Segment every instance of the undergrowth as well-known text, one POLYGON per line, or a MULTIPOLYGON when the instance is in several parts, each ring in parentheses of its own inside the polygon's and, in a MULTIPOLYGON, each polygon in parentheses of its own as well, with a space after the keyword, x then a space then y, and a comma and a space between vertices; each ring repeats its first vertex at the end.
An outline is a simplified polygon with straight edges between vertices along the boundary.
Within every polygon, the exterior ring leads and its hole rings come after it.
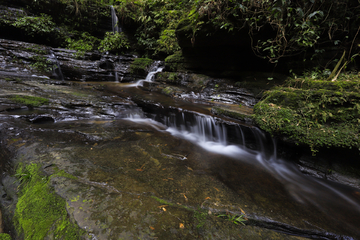
POLYGON ((345 75, 337 81, 315 80, 307 77, 303 78, 290 79, 282 86, 276 87, 266 92, 262 101, 255 105, 254 110, 256 123, 264 130, 274 135, 284 135, 289 136, 298 143, 309 145, 314 154, 321 147, 334 147, 351 148, 355 147, 360 149, 360 79, 345 75))
POLYGON ((24 239, 32 239, 36 240, 48 237, 52 239, 65 239, 70 240, 79 239, 85 233, 75 224, 70 222, 66 209, 66 204, 65 200, 58 196, 54 191, 49 183, 50 177, 45 176, 41 173, 40 166, 41 165, 35 164, 26 165, 20 164, 18 167, 15 175, 21 183, 18 201, 15 212, 14 219, 15 227, 18 233, 23 235, 24 239))

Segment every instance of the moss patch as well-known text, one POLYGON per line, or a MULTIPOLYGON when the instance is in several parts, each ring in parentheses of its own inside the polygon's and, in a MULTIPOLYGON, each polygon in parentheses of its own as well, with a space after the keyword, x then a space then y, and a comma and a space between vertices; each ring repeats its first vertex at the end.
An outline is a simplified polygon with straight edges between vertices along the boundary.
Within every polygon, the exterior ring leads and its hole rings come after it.
POLYGON ((130 66, 129 69, 130 73, 135 74, 146 75, 147 73, 147 68, 154 62, 152 59, 146 58, 136 58, 130 66))
POLYGON ((217 115, 221 115, 229 117, 243 121, 250 122, 252 122, 253 118, 253 116, 252 115, 248 115, 237 111, 233 111, 229 109, 226 109, 218 107, 213 107, 211 110, 212 113, 217 115))
POLYGON ((53 239, 80 239, 80 236, 86 233, 76 225, 70 222, 65 208, 66 204, 65 200, 60 197, 54 192, 49 183, 50 178, 42 175, 40 169, 40 165, 32 164, 25 166, 20 164, 17 170, 16 175, 21 182, 21 189, 16 207, 14 218, 14 221, 17 232, 24 235, 24 239, 44 239, 45 237, 49 237, 53 239))
POLYGON ((174 91, 175 90, 171 87, 167 87, 163 89, 162 90, 161 92, 166 95, 172 95, 174 91))
POLYGON ((284 135, 289 136, 296 141, 310 146, 314 153, 321 147, 337 147, 350 148, 355 147, 360 149, 360 78, 350 80, 344 79, 340 81, 332 82, 307 78, 301 79, 292 79, 287 81, 284 86, 274 88, 264 94, 264 99, 254 106, 255 122, 264 130, 276 135, 284 135))
POLYGON ((171 71, 175 72, 178 71, 184 71, 186 70, 185 63, 186 61, 184 57, 183 56, 181 51, 179 51, 169 56, 165 59, 165 67, 171 71))
POLYGON ((11 96, 10 99, 15 102, 21 104, 27 105, 29 107, 35 107, 47 104, 49 103, 49 100, 45 98, 32 96, 28 96, 14 95, 16 96, 11 96))

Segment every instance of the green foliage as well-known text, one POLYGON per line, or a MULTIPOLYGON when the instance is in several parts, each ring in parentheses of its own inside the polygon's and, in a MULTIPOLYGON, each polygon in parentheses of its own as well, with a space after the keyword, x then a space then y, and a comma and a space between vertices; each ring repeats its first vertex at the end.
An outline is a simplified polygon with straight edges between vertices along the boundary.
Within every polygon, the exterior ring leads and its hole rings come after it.
POLYGON ((352 40, 356 38, 359 22, 360 6, 358 1, 341 0, 336 2, 332 1, 312 1, 304 0, 296 1, 284 0, 280 1, 224 0, 215 1, 203 0, 198 0, 193 2, 194 3, 191 11, 181 25, 190 33, 191 42, 194 44, 197 32, 204 31, 208 34, 212 34, 207 30, 210 25, 217 30, 225 30, 229 32, 236 32, 246 28, 249 33, 252 43, 252 47, 254 51, 259 57, 266 58, 275 63, 280 57, 296 55, 303 52, 311 48, 320 51, 324 48, 320 46, 331 43, 335 45, 352 46, 352 40), (262 37, 262 32, 265 32, 262 37))
POLYGON ((168 54, 172 54, 180 50, 180 48, 177 42, 176 36, 175 33, 175 29, 165 29, 161 34, 159 39, 157 41, 158 47, 157 45, 156 52, 162 52, 168 54))
POLYGON ((84 231, 79 229, 79 227, 69 221, 66 209, 66 202, 53 191, 49 182, 49 177, 47 177, 42 174, 40 165, 34 164, 26 165, 20 164, 17 169, 16 174, 22 180, 21 189, 16 207, 14 218, 15 227, 18 233, 24 235, 24 239, 43 239, 47 236, 56 239, 70 239, 68 240, 80 239, 80 236, 84 234, 84 231))
POLYGON ((46 54, 49 52, 43 48, 39 46, 36 45, 31 47, 25 48, 26 51, 33 52, 37 54, 46 54))
POLYGON ((239 224, 245 225, 244 221, 245 223, 247 220, 243 214, 241 215, 233 215, 229 213, 225 213, 227 214, 221 214, 217 216, 223 218, 224 218, 229 221, 233 223, 238 225, 239 224))
POLYGON ((344 147, 349 148, 356 147, 360 149, 360 141, 359 137, 360 131, 360 80, 358 76, 350 81, 344 74, 335 82, 331 82, 324 80, 317 80, 307 77, 300 79, 291 79, 286 82, 284 86, 274 88, 265 93, 264 99, 254 106, 255 122, 263 129, 275 135, 285 135, 289 136, 294 140, 303 144, 309 145, 314 153, 321 147, 344 147))
POLYGON ((56 24, 52 21, 52 17, 48 15, 44 14, 41 14, 43 15, 37 17, 27 16, 20 18, 14 23, 12 25, 15 27, 25 30, 26 33, 30 36, 35 37, 36 35, 45 36, 48 34, 56 32, 55 25, 56 24))
POLYGON ((96 49, 96 47, 99 41, 99 39, 93 36, 86 32, 82 32, 80 36, 76 38, 77 40, 69 38, 66 39, 67 43, 67 48, 75 50, 77 50, 77 56, 80 57, 84 55, 86 53, 84 52, 90 51, 96 49))
POLYGON ((30 64, 30 66, 38 71, 43 72, 51 72, 53 68, 53 65, 51 61, 47 60, 47 58, 43 56, 36 55, 30 58, 34 61, 35 61, 34 63, 30 64))
POLYGON ((49 100, 45 98, 40 97, 28 96, 15 95, 15 96, 10 97, 11 100, 17 103, 26 105, 29 107, 35 107, 47 104, 49 103, 49 100))
POLYGON ((144 51, 149 55, 158 54, 171 54, 180 49, 179 48, 176 38, 175 31, 178 21, 186 15, 186 11, 189 5, 188 1, 180 0, 169 1, 157 0, 143 0, 139 1, 131 0, 117 0, 114 7, 116 8, 124 24, 131 23, 131 26, 136 26, 136 29, 134 33, 137 44, 137 48, 144 51))
POLYGON ((12 240, 11 236, 8 234, 4 233, 0 233, 0 240, 12 240))
POLYGON ((100 43, 99 47, 97 48, 101 51, 124 52, 125 50, 130 48, 130 44, 126 36, 123 32, 119 33, 117 31, 114 35, 112 32, 107 32, 104 38, 100 43))

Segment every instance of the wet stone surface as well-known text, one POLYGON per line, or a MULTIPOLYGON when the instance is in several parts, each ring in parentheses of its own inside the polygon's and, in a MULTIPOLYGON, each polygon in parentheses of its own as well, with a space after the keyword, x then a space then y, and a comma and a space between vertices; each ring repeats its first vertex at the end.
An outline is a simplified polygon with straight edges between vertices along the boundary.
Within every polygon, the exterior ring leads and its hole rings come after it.
MULTIPOLYGON (((82 229, 86 230, 88 239, 151 239, 155 238, 164 239, 170 238, 181 239, 187 238, 214 239, 237 239, 241 237, 246 239, 289 239, 293 237, 258 227, 238 225, 215 215, 229 211, 238 215, 247 210, 245 202, 214 175, 207 159, 217 159, 219 155, 210 153, 187 141, 177 138, 149 123, 138 123, 122 119, 127 114, 141 111, 135 104, 126 99, 98 91, 92 85, 60 84, 56 81, 33 78, 22 78, 20 82, 2 78, 1 82, 0 101, 3 107, 0 113, 1 139, 2 146, 16 154, 10 159, 10 165, 14 166, 19 163, 38 163, 42 165, 44 173, 49 175, 63 170, 66 174, 52 178, 51 182, 57 194, 66 200, 68 214, 82 229), (49 99, 49 104, 33 108, 29 108, 10 99, 10 95, 40 96, 49 99)), ((16 195, 10 191, 15 188, 8 174, 3 176, 2 196, 8 196, 1 201, 4 206, 16 206, 16 195)))
MULTIPOLYGON (((286 171, 292 167, 284 162, 260 161, 265 159, 256 149, 238 148, 239 152, 235 158, 225 154, 232 148, 223 148, 224 155, 206 150, 196 143, 173 135, 165 125, 143 118, 157 115, 171 116, 188 115, 194 112, 209 114, 211 106, 182 102, 154 92, 144 92, 139 87, 129 91, 119 83, 73 83, 64 81, 46 80, 42 78, 9 74, 0 77, 0 101, 1 105, 0 114, 1 146, 15 155, 8 154, 11 166, 21 163, 40 163, 45 174, 49 175, 59 172, 64 174, 52 178, 51 183, 55 190, 67 203, 66 207, 71 219, 87 232, 87 239, 167 239, 171 238, 180 239, 284 239, 300 238, 291 235, 322 239, 349 239, 358 237, 358 211, 356 203, 360 201, 358 190, 308 178, 294 171, 286 171), (15 95, 47 98, 49 103, 35 107, 17 102, 10 97, 15 95), (229 221, 234 216, 245 214, 248 219, 245 226, 229 221), (338 196, 344 196, 352 201, 353 205, 342 203, 338 196), (329 194, 325 188, 335 188, 329 194), (344 195, 336 195, 339 188, 344 195), (216 217, 220 214, 228 215, 223 217, 216 217), (139 116, 140 120, 129 116, 139 116)), ((16 203, 15 187, 9 171, 3 178, 2 196, 7 196, 7 200, 2 200, 5 210, 16 203)), ((248 128, 246 133, 255 138, 254 129, 248 128)), ((203 117, 206 121, 212 119, 203 117)))

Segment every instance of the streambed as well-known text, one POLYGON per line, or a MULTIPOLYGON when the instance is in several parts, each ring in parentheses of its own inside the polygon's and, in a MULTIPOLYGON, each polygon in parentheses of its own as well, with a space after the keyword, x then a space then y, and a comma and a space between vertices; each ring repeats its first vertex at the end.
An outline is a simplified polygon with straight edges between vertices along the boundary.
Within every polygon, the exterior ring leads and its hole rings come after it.
MULTIPOLYGON (((210 106, 181 101, 153 92, 144 91, 141 87, 112 82, 92 83, 73 83, 33 78, 26 78, 21 82, 1 80, 2 87, 1 92, 2 110, 0 115, 1 137, 2 146, 13 153, 8 162, 12 166, 20 162, 41 164, 44 172, 49 175, 61 169, 75 178, 55 177, 50 181, 56 192, 66 200, 69 216, 86 232, 89 239, 151 239, 156 238, 199 239, 279 239, 304 238, 327 239, 358 239, 360 235, 360 191, 356 188, 304 175, 295 166, 291 159, 283 159, 277 156, 276 142, 256 128, 242 123, 212 117, 210 111, 210 106), (19 94, 25 90, 50 99, 51 104, 31 110, 9 102, 6 97, 10 94, 19 94), (246 227, 215 215, 226 213, 230 216, 246 214, 246 227)), ((9 170, 3 175, 2 200, 3 210, 17 202, 15 197, 9 191, 14 180, 9 170)))

